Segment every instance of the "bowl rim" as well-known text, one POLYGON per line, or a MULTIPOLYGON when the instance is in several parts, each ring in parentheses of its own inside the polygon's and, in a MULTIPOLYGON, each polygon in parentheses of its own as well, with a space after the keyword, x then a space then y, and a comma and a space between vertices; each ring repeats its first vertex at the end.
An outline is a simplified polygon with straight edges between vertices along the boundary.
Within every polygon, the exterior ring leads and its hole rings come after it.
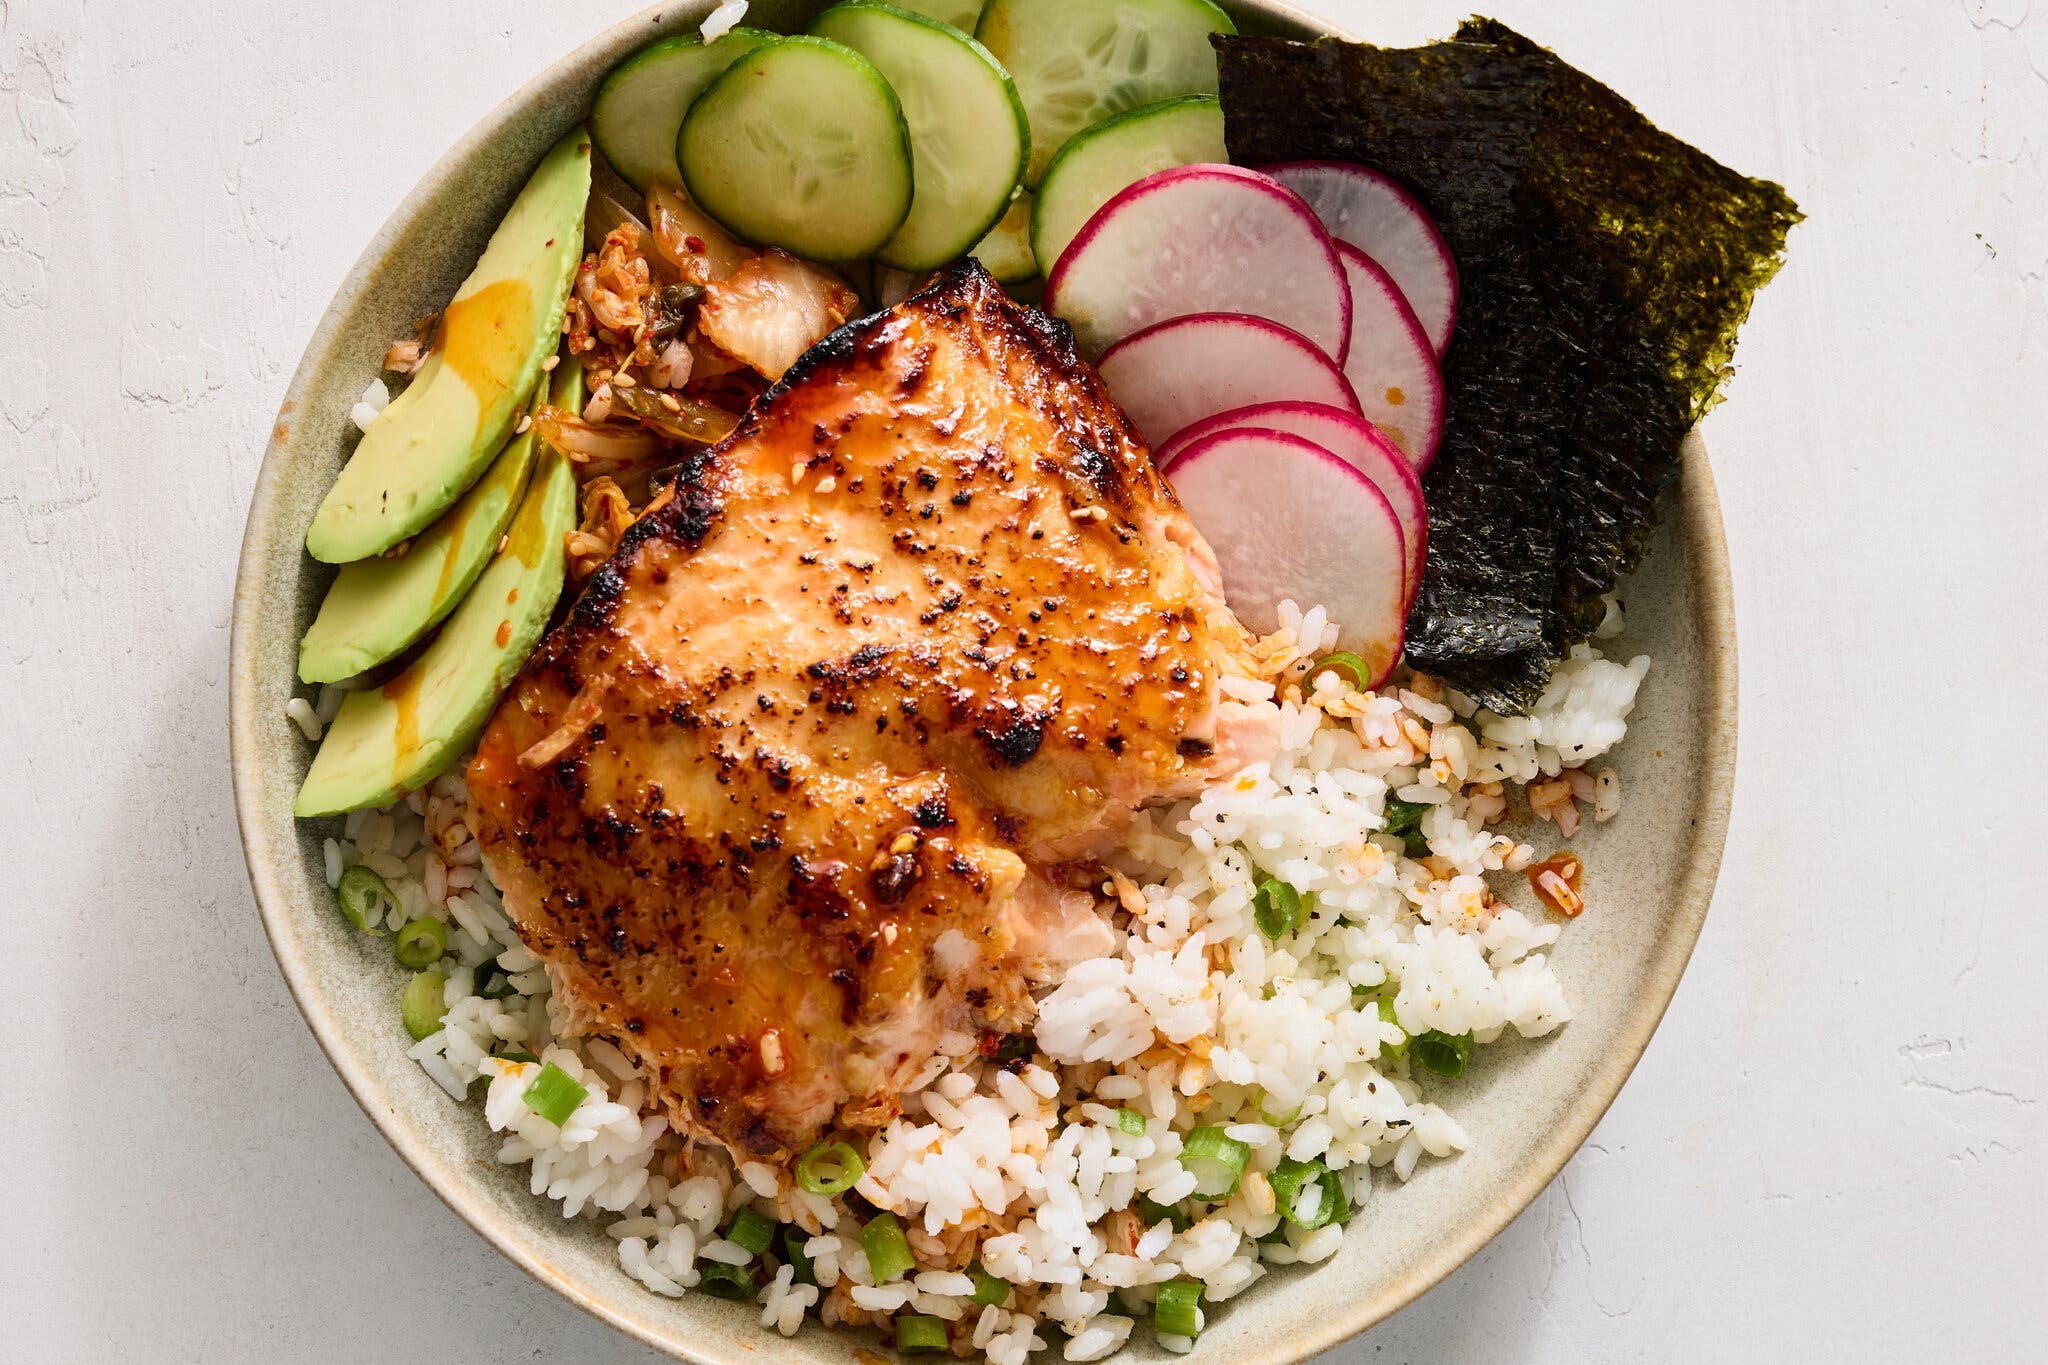
MULTIPOLYGON (((246 868, 268 942, 294 1002, 343 1085, 391 1147, 438 1199, 508 1260, 588 1314, 653 1349, 703 1365, 728 1365, 675 1335, 651 1330, 561 1273, 475 1193, 436 1179, 413 1118, 379 1101, 380 1083, 345 1040, 351 1024, 334 1013, 289 927, 291 895, 276 869, 295 854, 267 836, 255 773, 263 753, 257 728, 276 719, 258 714, 253 653, 265 552, 282 531, 278 496, 291 439, 281 433, 314 379, 332 364, 342 318, 441 181, 521 117, 560 67, 710 2, 653 5, 605 29, 561 55, 491 108, 434 162, 386 219, 351 266, 316 325, 285 392, 255 481, 239 554, 229 644, 229 741, 235 811, 246 868)), ((1644 965, 1640 999, 1599 1064, 1584 1077, 1563 1123, 1552 1129, 1512 1180, 1493 1189, 1484 1210, 1402 1272, 1308 1330, 1253 1347, 1244 1365, 1275 1365, 1307 1359, 1371 1328, 1433 1288, 1489 1243, 1551 1183, 1605 1115, 1659 1027, 1697 943, 1718 878, 1730 820, 1736 766, 1739 687, 1733 584, 1719 499, 1704 445, 1696 428, 1685 440, 1674 505, 1702 640, 1703 749, 1694 793, 1695 827, 1655 958, 1644 965)), ((1244 8, 1330 36, 1351 38, 1343 28, 1283 0, 1236 0, 1244 8)))

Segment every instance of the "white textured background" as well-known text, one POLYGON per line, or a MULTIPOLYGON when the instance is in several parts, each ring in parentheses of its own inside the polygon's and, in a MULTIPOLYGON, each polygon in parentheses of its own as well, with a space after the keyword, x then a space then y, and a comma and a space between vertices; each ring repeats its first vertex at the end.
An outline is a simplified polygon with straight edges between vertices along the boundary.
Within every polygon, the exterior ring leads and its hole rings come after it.
MULTIPOLYGON (((1447 1283, 1331 1362, 2041 1360, 2048 1351, 2048 893, 2039 874, 2048 507, 2048 12, 2017 0, 1494 0, 1490 10, 1626 92, 1658 122, 1743 170, 1784 181, 1811 216, 1748 327, 1730 400, 1709 422, 1739 590, 1743 669, 1741 777, 1722 887, 1691 970, 1656 1041, 1594 1140, 1518 1223, 1447 1283)), ((636 0, 360 0, 334 5, 0 0, 0 869, 0 1357, 8 1361, 647 1360, 513 1269, 443 1209, 376 1137, 303 1030, 264 944, 241 866, 228 796, 224 682, 231 580, 245 504, 275 408, 306 335, 364 241, 428 165, 485 109, 636 0)), ((1315 7, 1384 42, 1440 35, 1468 6, 1448 0, 1324 0, 1315 7)))

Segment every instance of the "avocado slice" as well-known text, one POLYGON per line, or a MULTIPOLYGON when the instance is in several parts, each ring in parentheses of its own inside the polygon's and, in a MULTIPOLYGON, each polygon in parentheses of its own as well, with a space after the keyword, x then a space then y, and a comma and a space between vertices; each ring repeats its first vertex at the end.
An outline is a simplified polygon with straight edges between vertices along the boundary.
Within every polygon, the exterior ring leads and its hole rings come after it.
POLYGON ((511 440, 481 478, 399 557, 374 557, 342 565, 301 645, 298 670, 302 682, 325 683, 353 677, 400 654, 435 625, 459 602, 483 570, 525 492, 534 463, 537 435, 531 428, 511 440))
MULTIPOLYGON (((375 557, 342 566, 301 646, 298 672, 304 683, 325 683, 353 677, 398 656, 438 624, 463 598, 491 558, 527 488, 540 438, 532 427, 512 438, 484 476, 397 558, 375 557)), ((550 391, 535 398, 573 413, 580 412, 584 386, 584 368, 572 359, 556 367, 550 391)))
POLYGON ((491 238, 479 262, 443 313, 430 354, 413 380, 365 433, 313 520, 305 542, 314 559, 341 564, 378 555, 428 526, 472 484, 504 442, 524 400, 533 392, 544 359, 557 346, 565 304, 581 256, 582 222, 591 176, 590 138, 580 125, 548 153, 491 238))
POLYGON ((293 807, 296 817, 308 818, 383 806, 429 782, 473 746, 495 704, 542 637, 565 582, 564 537, 577 525, 577 489, 569 463, 559 452, 543 444, 530 485, 499 551, 420 656, 386 685, 350 693, 324 739, 293 807))

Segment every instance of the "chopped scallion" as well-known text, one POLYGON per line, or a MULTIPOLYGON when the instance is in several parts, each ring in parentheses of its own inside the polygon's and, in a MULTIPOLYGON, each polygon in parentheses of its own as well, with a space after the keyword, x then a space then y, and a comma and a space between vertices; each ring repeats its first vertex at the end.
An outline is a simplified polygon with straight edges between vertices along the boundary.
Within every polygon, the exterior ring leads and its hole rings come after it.
POLYGON ((1196 1176, 1197 1184, 1194 1192, 1197 1197, 1212 1200, 1226 1199, 1236 1192, 1249 1159, 1250 1149, 1246 1143, 1230 1138, 1220 1125, 1194 1128, 1184 1138, 1180 1158, 1181 1165, 1196 1176))
POLYGON ((808 1193, 819 1195, 837 1195, 851 1190, 865 1172, 864 1162, 851 1145, 843 1141, 827 1141, 815 1145, 800 1156, 795 1167, 796 1182, 808 1193))
POLYGON ((1013 1288, 1009 1282, 991 1274, 977 1264, 969 1269, 974 1283, 973 1300, 977 1305, 1000 1307, 1009 1301, 1013 1288))
POLYGON ((860 1233, 860 1241, 868 1260, 873 1280, 877 1286, 890 1283, 912 1268, 914 1261, 900 1223, 892 1212, 883 1211, 864 1225, 860 1233))
POLYGON ((1369 691, 1375 679, 1373 671, 1362 657, 1350 651, 1337 651, 1315 662, 1303 678, 1301 686, 1305 695, 1312 692, 1314 679, 1322 672, 1334 670, 1351 674, 1352 687, 1359 691, 1369 691))
POLYGON ((751 1300, 754 1292, 754 1272, 750 1266, 736 1266, 719 1262, 702 1262, 698 1291, 715 1298, 740 1301, 751 1300))
POLYGON ((1473 1040, 1470 1032, 1453 1036, 1433 1029, 1411 1038, 1413 1057, 1424 1069, 1440 1077, 1455 1078, 1464 1073, 1473 1048, 1473 1040))
POLYGON ((497 1053, 501 1060, 517 1063, 536 1063, 540 1059, 528 1052, 516 1050, 497 1053))
POLYGON ((342 913, 358 929, 371 934, 382 933, 375 925, 398 901, 384 878, 366 866, 354 865, 342 872, 337 888, 337 895, 342 913))
POLYGON ((476 968, 477 991, 484 999, 505 999, 516 992, 506 973, 490 964, 485 964, 476 968))
POLYGON ((1341 1227, 1349 1223, 1354 1211, 1349 1194, 1345 1189, 1342 1179, 1337 1171, 1325 1169, 1322 1179, 1330 1191, 1334 1203, 1335 1211, 1331 1221, 1341 1227))
POLYGON ((1178 1206, 1161 1204, 1141 1195, 1138 1204, 1140 1214, 1148 1228, 1155 1227, 1162 1221, 1170 1222, 1175 1231, 1184 1231, 1192 1225, 1192 1218, 1178 1206))
POLYGON ((1300 895, 1293 886, 1277 878, 1268 878, 1256 888, 1253 903, 1255 924, 1268 939, 1277 940, 1296 931, 1306 920, 1307 914, 1300 895))
POLYGON ((944 1352, 950 1349, 946 1323, 938 1317, 918 1315, 899 1315, 895 1318, 897 1351, 904 1354, 944 1352))
POLYGON ((1428 840, 1420 828, 1421 819, 1432 807, 1430 803, 1409 801, 1388 797, 1384 807, 1384 820, 1381 832, 1394 835, 1402 839, 1406 855, 1417 859, 1429 856, 1428 840))
MULTIPOLYGON (((1390 993, 1377 998, 1377 1011, 1382 1022, 1400 1027, 1395 1011, 1394 998, 1390 993)), ((1405 1033, 1400 1043, 1389 1044, 1383 1041, 1380 1046, 1380 1055, 1385 1058, 1396 1060, 1407 1054, 1413 1039, 1405 1033)))
POLYGON ((1291 1112, 1284 1115, 1275 1115, 1265 1107, 1265 1102, 1268 1096, 1261 1090, 1257 1096, 1257 1112, 1261 1121, 1275 1127, 1284 1127, 1296 1121, 1302 1113, 1303 1104, 1298 1103, 1291 1112))
POLYGON ((410 1037, 416 1041, 421 1041, 440 1031, 446 1007, 444 1000, 446 977, 439 972, 423 971, 414 975, 406 986, 401 999, 401 1012, 403 1024, 410 1037))
POLYGON ((1335 1174, 1320 1162, 1286 1159, 1281 1162, 1268 1178, 1274 1192, 1278 1209, 1286 1221, 1306 1231, 1313 1231, 1336 1219, 1346 1203, 1344 1194, 1335 1174))
POLYGON ((1417 827, 1423 815, 1431 809, 1430 803, 1408 801, 1388 796, 1384 804, 1384 820, 1382 832, 1399 836, 1404 836, 1417 827))
POLYGON ((588 1096, 588 1089, 553 1062, 546 1064, 522 1094, 523 1101, 533 1112, 558 1127, 565 1123, 588 1096))
POLYGON ((733 1216, 724 1234, 726 1240, 742 1247, 756 1256, 766 1253, 773 1241, 776 1226, 773 1221, 750 1206, 742 1206, 733 1216))
POLYGON ((430 917, 409 922, 399 931, 394 946, 395 956, 402 966, 412 969, 423 969, 439 961, 446 949, 448 935, 446 925, 439 919, 430 917))
POLYGON ((1147 1130, 1146 1120, 1142 1114, 1135 1110, 1127 1107, 1117 1109, 1117 1120, 1119 1129, 1127 1136, 1136 1137, 1143 1137, 1147 1130))
POLYGON ((812 1259, 805 1250, 811 1234, 794 1224, 785 1224, 781 1229, 782 1255, 793 1271, 793 1284, 816 1285, 815 1271, 812 1259))
POLYGON ((1155 1328, 1162 1333, 1189 1338, 1195 1338, 1202 1329, 1203 1319, 1200 1307, 1203 1285, 1197 1281, 1177 1279, 1158 1286, 1154 1307, 1155 1328))

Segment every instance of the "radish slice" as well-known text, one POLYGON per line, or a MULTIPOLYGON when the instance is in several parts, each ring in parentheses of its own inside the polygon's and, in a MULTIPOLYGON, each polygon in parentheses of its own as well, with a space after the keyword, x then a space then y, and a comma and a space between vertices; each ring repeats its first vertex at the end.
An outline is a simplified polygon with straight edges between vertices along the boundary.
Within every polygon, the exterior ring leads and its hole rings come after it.
POLYGON ((1307 205, 1290 190, 1264 175, 1225 164, 1205 163, 1166 169, 1141 179, 1106 202, 1061 254, 1047 280, 1045 308, 1073 325, 1082 352, 1092 359, 1118 341, 1158 321, 1193 313, 1226 312, 1262 316, 1298 332, 1342 365, 1352 332, 1346 275, 1333 244, 1307 205))
POLYGON ((1428 522, 1422 486, 1403 452, 1367 421, 1343 409, 1305 402, 1274 402, 1237 409, 1215 415, 1179 432, 1154 454, 1157 467, 1171 479, 1177 460, 1194 444, 1218 432, 1236 430, 1274 431, 1305 439, 1338 456, 1371 479, 1388 502, 1401 527, 1406 552, 1405 605, 1411 607, 1421 585, 1426 553, 1428 522))
POLYGON ((1306 337, 1267 319, 1239 314, 1211 313, 1171 319, 1145 328, 1113 346, 1099 361, 1098 371, 1112 394, 1148 441, 1159 440, 1216 413, 1258 402, 1292 398, 1358 412, 1358 400, 1341 370, 1306 337))
POLYGON ((1323 603, 1340 627, 1339 647, 1359 654, 1373 670, 1375 687, 1388 677, 1401 656, 1407 600, 1404 585, 1406 554, 1399 523, 1386 498, 1371 480, 1334 454, 1302 438, 1274 431, 1236 430, 1215 433, 1185 448, 1169 478, 1183 505, 1216 554, 1226 601, 1248 628, 1263 634, 1277 628, 1279 602, 1323 603))
POLYGON ((1353 297, 1352 338, 1344 371, 1359 401, 1359 412, 1395 442, 1419 472, 1428 469, 1441 442, 1444 413, 1444 389, 1437 359, 1416 316, 1386 272, 1355 248, 1340 242, 1339 249, 1353 297))
POLYGON ((1265 167, 1263 172, 1287 185, 1305 200, 1333 238, 1358 248, 1388 272, 1421 321, 1437 356, 1444 354, 1453 331, 1459 299, 1459 282, 1454 258, 1434 222, 1409 191, 1381 172, 1357 164, 1329 161, 1293 161, 1265 167))

